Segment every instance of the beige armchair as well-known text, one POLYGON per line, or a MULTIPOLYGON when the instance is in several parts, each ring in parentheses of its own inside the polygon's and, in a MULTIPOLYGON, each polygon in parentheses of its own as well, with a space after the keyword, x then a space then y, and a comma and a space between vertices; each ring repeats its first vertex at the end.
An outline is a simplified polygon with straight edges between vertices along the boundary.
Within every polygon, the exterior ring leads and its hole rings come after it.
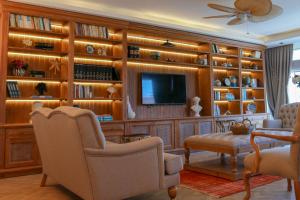
POLYGON ((263 123, 263 129, 275 130, 279 130, 283 131, 284 130, 288 131, 292 131, 295 124, 297 109, 299 108, 300 104, 299 102, 295 103, 294 103, 282 105, 279 111, 278 117, 280 117, 278 119, 270 120, 264 120, 263 123))
POLYGON ((41 186, 44 186, 48 175, 49 176, 65 187, 85 200, 119 200, 135 196, 141 194, 167 188, 171 199, 176 198, 176 187, 180 181, 179 172, 182 168, 182 162, 179 156, 163 153, 163 144, 161 139, 157 137, 153 137, 139 141, 125 144, 117 144, 106 142, 99 123, 92 111, 69 107, 60 107, 53 110, 48 108, 42 108, 37 110, 32 113, 32 119, 34 130, 41 155, 43 166, 43 177, 41 186))
POLYGON ((250 199, 250 186, 249 182, 252 173, 259 173, 280 176, 288 179, 288 191, 291 191, 291 180, 295 181, 294 182, 294 188, 296 200, 300 200, 300 164, 300 109, 298 109, 294 129, 293 135, 289 136, 281 136, 275 135, 259 132, 252 132, 250 141, 255 151, 256 152, 246 156, 244 162, 245 168, 244 181, 245 179, 246 195, 244 200, 250 199), (260 151, 258 146, 255 142, 255 137, 265 137, 288 142, 292 145, 283 147, 260 151))

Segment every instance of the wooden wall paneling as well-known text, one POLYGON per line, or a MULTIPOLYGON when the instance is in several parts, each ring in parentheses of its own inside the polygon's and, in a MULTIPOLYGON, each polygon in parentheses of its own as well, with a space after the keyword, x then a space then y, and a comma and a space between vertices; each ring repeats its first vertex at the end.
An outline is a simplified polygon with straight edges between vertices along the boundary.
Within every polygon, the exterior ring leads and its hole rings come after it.
POLYGON ((7 19, 9 18, 9 13, 2 10, 2 8, 1 7, 0 29, 1 27, 0 42, 0 52, 1 54, 0 59, 1 63, 0 68, 0 124, 5 123, 5 117, 6 111, 5 113, 6 105, 5 107, 6 93, 6 86, 7 66, 7 62, 8 64, 7 57, 7 49, 8 37, 9 27, 9 23, 7 19))
POLYGON ((6 135, 5 164, 5 168, 9 168, 20 167, 37 165, 39 162, 39 155, 37 146, 32 128, 14 128, 10 129, 6 129, 6 135))
POLYGON ((5 164, 4 166, 5 156, 5 132, 4 128, 0 128, 0 169, 4 168, 5 164))
POLYGON ((163 118, 186 117, 188 116, 191 98, 197 95, 196 86, 197 88, 197 77, 198 75, 197 70, 191 69, 177 69, 179 68, 173 69, 164 67, 128 66, 128 87, 127 91, 133 108, 137 115, 136 118, 139 119, 146 119, 163 118), (158 73, 181 74, 186 74, 187 92, 187 105, 156 105, 150 106, 146 105, 142 105, 141 98, 141 72, 158 73))
POLYGON ((129 122, 125 124, 126 129, 125 134, 126 135, 138 134, 151 135, 152 132, 153 122, 129 122))
POLYGON ((127 66, 128 44, 128 39, 127 37, 128 33, 127 29, 123 29, 122 32, 122 79, 123 83, 122 94, 123 101, 122 102, 122 117, 125 121, 128 118, 127 113, 127 103, 128 85, 128 70, 127 66))
POLYGON ((203 116, 211 116, 212 114, 212 108, 211 110, 212 104, 212 87, 210 87, 212 82, 210 74, 211 70, 210 68, 203 68, 198 70, 198 80, 197 89, 199 92, 199 96, 201 99, 200 105, 204 108, 203 109, 200 114, 203 116))
POLYGON ((174 122, 172 121, 156 121, 158 122, 154 122, 152 130, 151 136, 155 136, 160 137, 163 141, 165 150, 169 150, 174 148, 174 122))
POLYGON ((212 120, 200 120, 199 123, 199 131, 201 135, 206 134, 213 133, 214 131, 214 125, 212 120))
POLYGON ((68 44, 68 51, 67 66, 66 64, 68 71, 67 69, 68 74, 67 78, 68 82, 68 100, 67 98, 68 105, 72 105, 73 103, 72 98, 73 100, 74 86, 74 51, 75 43, 74 45, 75 39, 75 23, 72 21, 70 21, 67 26, 68 26, 69 33, 68 44))

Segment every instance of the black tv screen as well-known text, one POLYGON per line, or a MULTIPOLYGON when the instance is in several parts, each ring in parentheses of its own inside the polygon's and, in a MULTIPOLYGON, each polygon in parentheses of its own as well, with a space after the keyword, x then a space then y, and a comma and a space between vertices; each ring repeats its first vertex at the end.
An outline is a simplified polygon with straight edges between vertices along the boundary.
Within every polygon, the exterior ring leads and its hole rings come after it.
POLYGON ((141 73, 142 91, 142 104, 146 105, 163 104, 186 104, 186 88, 185 75, 167 74, 145 73, 141 73))

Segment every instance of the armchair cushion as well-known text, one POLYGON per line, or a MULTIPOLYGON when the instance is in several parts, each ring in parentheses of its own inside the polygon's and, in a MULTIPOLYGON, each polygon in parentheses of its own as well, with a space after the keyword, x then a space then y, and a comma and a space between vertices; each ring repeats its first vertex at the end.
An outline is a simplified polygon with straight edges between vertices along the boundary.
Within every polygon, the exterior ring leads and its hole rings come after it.
POLYGON ((169 175, 175 174, 179 172, 183 169, 183 165, 181 157, 177 155, 172 154, 164 153, 164 159, 165 169, 165 173, 169 175))
MULTIPOLYGON (((264 174, 268 174, 277 176, 286 177, 290 178, 295 177, 295 173, 296 171, 293 167, 292 161, 290 157, 290 147, 289 145, 287 146, 264 150, 261 151, 260 158, 259 172, 264 174)), ((254 166, 255 158, 255 153, 250 153, 252 154, 247 155, 244 160, 244 164, 246 169, 250 169, 254 166)))

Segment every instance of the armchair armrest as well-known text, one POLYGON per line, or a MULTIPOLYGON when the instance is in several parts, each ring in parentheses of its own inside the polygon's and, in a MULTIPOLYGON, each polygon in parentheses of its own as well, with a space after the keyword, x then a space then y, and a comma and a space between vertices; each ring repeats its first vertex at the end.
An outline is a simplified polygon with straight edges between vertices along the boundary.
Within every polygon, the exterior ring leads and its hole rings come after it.
POLYGON ((267 131, 282 131, 293 132, 293 128, 256 128, 256 130, 267 131))
POLYGON ((163 141, 158 137, 150 137, 152 138, 147 138, 142 140, 124 144, 114 144, 116 143, 111 144, 107 144, 104 149, 97 149, 87 148, 85 149, 85 153, 89 156, 96 156, 100 157, 111 156, 123 156, 132 154, 145 151, 154 148, 159 148, 163 153, 163 141))
POLYGON ((264 120, 263 121, 263 128, 282 128, 282 121, 281 119, 277 119, 271 120, 266 119, 264 120))
POLYGON ((299 142, 300 140, 300 136, 298 135, 284 136, 271 134, 267 134, 262 132, 253 132, 251 133, 250 142, 252 146, 255 151, 256 155, 255 164, 254 162, 254 167, 253 171, 256 172, 260 171, 259 170, 260 156, 260 151, 259 147, 255 142, 255 137, 265 137, 278 140, 294 143, 299 142))

